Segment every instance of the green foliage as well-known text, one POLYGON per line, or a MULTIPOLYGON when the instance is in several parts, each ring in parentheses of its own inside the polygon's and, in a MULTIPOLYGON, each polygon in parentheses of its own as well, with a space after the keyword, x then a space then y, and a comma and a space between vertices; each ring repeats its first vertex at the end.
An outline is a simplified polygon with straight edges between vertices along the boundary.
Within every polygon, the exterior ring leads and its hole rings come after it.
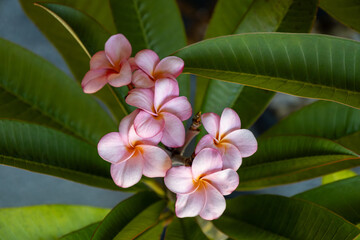
POLYGON ((92 236, 94 232, 99 224, 99 222, 96 222, 78 230, 74 231, 59 238, 61 240, 74 240, 91 239, 92 236))
POLYGON ((356 176, 358 175, 353 171, 351 170, 343 170, 332 174, 330 174, 323 176, 322 180, 322 184, 327 184, 344 179, 356 176))
POLYGON ((194 218, 186 218, 182 219, 174 218, 171 224, 169 225, 165 234, 165 239, 168 240, 206 240, 208 239, 203 233, 194 218))

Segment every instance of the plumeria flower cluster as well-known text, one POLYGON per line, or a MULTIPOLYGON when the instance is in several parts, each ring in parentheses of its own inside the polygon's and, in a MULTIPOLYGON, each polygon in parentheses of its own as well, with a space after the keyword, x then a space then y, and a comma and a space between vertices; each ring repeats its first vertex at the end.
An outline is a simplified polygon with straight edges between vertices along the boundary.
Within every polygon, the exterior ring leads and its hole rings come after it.
POLYGON ((224 212, 226 205, 224 196, 232 193, 238 185, 239 177, 236 171, 240 167, 243 157, 247 157, 255 153, 257 146, 256 139, 250 131, 240 128, 240 119, 233 109, 226 108, 222 113, 221 117, 214 113, 203 114, 201 118, 203 125, 209 134, 204 136, 199 142, 195 151, 195 156, 191 162, 183 165, 172 167, 172 160, 167 152, 157 145, 161 142, 164 146, 173 149, 181 148, 191 140, 186 135, 183 122, 191 117, 192 113, 191 105, 186 97, 179 96, 179 87, 176 79, 182 72, 184 65, 183 60, 177 57, 170 56, 160 60, 158 56, 154 51, 147 49, 139 51, 133 58, 131 44, 121 33, 110 37, 105 46, 105 50, 98 52, 91 58, 89 71, 83 78, 82 85, 84 93, 95 93, 107 84, 114 87, 129 86, 130 90, 125 100, 128 104, 138 108, 130 114, 122 119, 119 126, 119 131, 106 134, 98 143, 98 153, 105 160, 111 163, 110 173, 116 185, 125 188, 130 187, 138 183, 143 175, 151 178, 156 177, 164 177, 165 186, 177 196, 175 210, 178 217, 191 217, 199 215, 203 218, 209 220, 218 218, 224 212))

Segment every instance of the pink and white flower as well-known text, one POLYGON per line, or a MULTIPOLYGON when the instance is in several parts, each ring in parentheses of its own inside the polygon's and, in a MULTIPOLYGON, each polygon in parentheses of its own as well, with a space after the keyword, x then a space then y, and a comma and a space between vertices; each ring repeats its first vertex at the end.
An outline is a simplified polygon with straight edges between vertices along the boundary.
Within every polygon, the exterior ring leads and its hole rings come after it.
POLYGON ((141 110, 134 120, 134 127, 137 134, 143 138, 150 138, 161 134, 161 142, 168 147, 180 147, 184 144, 185 138, 185 130, 182 121, 186 120, 191 117, 192 111, 191 105, 188 101, 186 97, 183 96, 179 97, 179 88, 177 82, 171 79, 166 78, 156 80, 154 90, 149 88, 145 89, 140 88, 131 90, 125 101, 130 105, 137 107, 141 110))
POLYGON ((252 132, 246 129, 240 129, 241 125, 240 119, 236 112, 229 108, 225 108, 222 113, 221 117, 214 113, 206 113, 202 115, 202 123, 209 134, 205 135, 199 142, 195 150, 196 154, 205 148, 213 148, 219 150, 222 154, 222 156, 224 163, 223 169, 230 168, 236 170, 240 167, 243 157, 248 157, 255 153, 257 149, 257 142, 252 132))
POLYGON ((87 72, 83 79, 81 84, 84 92, 87 93, 94 93, 101 89, 104 85, 108 83, 115 87, 119 87, 127 85, 131 83, 132 73, 131 65, 128 61, 131 55, 132 49, 131 45, 124 35, 120 34, 117 34, 110 37, 105 44, 105 51, 100 51, 93 55, 90 61, 90 71, 87 72))
POLYGON ((113 132, 106 135, 102 138, 98 144, 98 153, 103 159, 111 163, 111 175, 115 183, 119 186, 125 188, 132 186, 141 180, 142 175, 149 177, 164 177, 167 171, 171 166, 171 160, 164 150, 156 146, 162 137, 159 135, 152 138, 144 139, 140 138, 135 132, 133 122, 140 110, 135 110, 129 115, 123 118, 119 127, 119 132, 113 132))
POLYGON ((165 58, 160 61, 159 57, 154 51, 147 49, 138 52, 135 56, 135 62, 139 70, 135 71, 133 75, 132 82, 135 87, 144 88, 150 88, 154 86, 156 80, 164 78, 171 78, 175 80, 181 73, 184 67, 184 63, 182 59, 174 56, 170 56, 165 58))
POLYGON ((199 152, 194 159, 191 167, 185 166, 174 167, 169 170, 164 178, 165 184, 169 190, 177 194, 177 198, 175 206, 176 215, 181 218, 186 217, 193 217, 199 215, 204 219, 208 220, 212 220, 220 217, 226 208, 226 203, 223 195, 228 195, 235 190, 239 183, 239 178, 237 173, 232 169, 227 169, 223 170, 223 162, 220 154, 216 149, 206 148, 199 152))

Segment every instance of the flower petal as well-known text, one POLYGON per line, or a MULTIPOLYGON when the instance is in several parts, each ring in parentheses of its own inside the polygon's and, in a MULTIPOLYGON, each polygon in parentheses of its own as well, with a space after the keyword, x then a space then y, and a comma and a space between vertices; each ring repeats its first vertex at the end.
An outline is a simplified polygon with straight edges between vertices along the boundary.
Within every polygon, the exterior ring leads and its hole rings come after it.
POLYGON ((148 145, 138 145, 137 148, 141 149, 144 162, 143 175, 153 178, 154 177, 164 177, 166 173, 171 167, 172 163, 170 158, 166 152, 162 149, 160 147, 148 145))
POLYGON ((133 73, 132 78, 132 83, 133 83, 135 87, 140 88, 150 88, 154 86, 154 81, 145 73, 141 70, 137 70, 133 73))
POLYGON ((216 150, 211 148, 205 148, 198 153, 194 159, 192 165, 192 171, 194 179, 196 179, 204 175, 210 174, 216 171, 217 171, 221 170, 223 165, 222 160, 220 153, 216 150))
POLYGON ((219 131, 220 123, 220 118, 217 114, 213 113, 204 113, 206 114, 202 114, 201 118, 202 122, 203 125, 206 130, 213 138, 217 139, 219 131))
POLYGON ((173 114, 164 112, 165 113, 160 113, 163 118, 165 123, 163 131, 163 135, 161 141, 164 145, 168 147, 175 148, 183 146, 185 141, 185 131, 184 126, 180 119, 174 115, 173 114))
POLYGON ((206 135, 200 139, 200 140, 197 145, 195 150, 195 154, 198 154, 202 149, 207 148, 217 148, 215 144, 214 145, 214 140, 212 136, 209 134, 206 135))
POLYGON ((144 111, 140 111, 138 115, 136 117, 134 121, 134 125, 137 136, 138 135, 143 138, 151 138, 155 136, 160 133, 164 129, 165 125, 165 123, 164 119, 160 116, 156 117, 144 111))
POLYGON ((177 167, 173 167, 169 170, 168 170, 164 179, 164 182, 167 188, 171 191, 178 194, 187 194, 192 192, 196 189, 196 185, 194 184, 193 179, 191 167, 183 166, 179 166, 177 167))
POLYGON ((236 171, 237 170, 238 170, 242 163, 242 155, 238 148, 232 144, 228 143, 222 143, 217 145, 218 148, 217 149, 222 153, 223 167, 221 168, 225 169, 230 168, 236 171))
POLYGON ((131 46, 129 42, 123 34, 117 34, 110 37, 105 44, 105 52, 107 57, 114 67, 115 67, 119 66, 122 60, 127 60, 131 55, 132 50, 131 46))
POLYGON ((232 169, 226 169, 221 171, 213 173, 202 178, 202 179, 206 180, 213 186, 223 195, 228 195, 232 193, 237 187, 239 183, 239 177, 237 173, 237 172, 232 169))
POLYGON ((157 110, 159 110, 163 104, 175 97, 179 97, 179 87, 177 81, 174 79, 167 78, 163 78, 156 81, 155 84, 154 101, 154 105, 157 110))
POLYGON ((106 56, 105 51, 100 51, 96 53, 91 57, 90 64, 90 68, 91 70, 98 69, 106 68, 107 69, 112 69, 113 67, 111 63, 109 61, 106 56))
POLYGON ((127 104, 141 109, 151 114, 154 114, 154 110, 153 106, 154 100, 154 92, 150 89, 134 89, 130 91, 129 92, 129 93, 125 100, 127 104))
POLYGON ((193 217, 199 215, 205 204, 206 200, 206 195, 205 190, 203 186, 199 186, 199 188, 193 192, 189 194, 177 194, 177 198, 175 206, 175 210, 177 217, 181 218, 188 217, 193 217))
POLYGON ((131 70, 134 71, 138 69, 138 67, 135 62, 135 58, 134 57, 130 57, 128 60, 129 63, 131 67, 131 70))
POLYGON ((225 108, 222 113, 220 120, 220 124, 219 133, 220 138, 223 138, 224 136, 232 131, 239 129, 240 129, 241 125, 240 119, 237 113, 233 110, 229 108, 225 108))
POLYGON ((148 49, 146 49, 139 51, 135 56, 135 62, 137 66, 147 74, 152 77, 153 77, 153 74, 155 67, 159 62, 159 58, 157 54, 153 51, 148 49))
POLYGON ((120 73, 115 73, 111 74, 108 76, 108 80, 109 84, 115 87, 118 87, 125 86, 131 83, 132 75, 132 73, 130 65, 127 61, 124 61, 119 72, 120 73))
POLYGON ((176 97, 172 99, 167 102, 161 107, 159 111, 163 112, 167 112, 171 113, 176 116, 182 121, 184 121, 190 118, 192 114, 192 109, 191 105, 186 97, 182 96, 180 97, 176 97))
POLYGON ((116 185, 121 186, 119 187, 127 188, 132 186, 139 182, 142 176, 143 166, 143 160, 141 154, 137 153, 135 153, 131 158, 126 161, 121 162, 116 164, 112 164, 111 167, 110 172, 113 179, 116 185))
POLYGON ((224 142, 228 142, 236 146, 240 151, 242 157, 248 157, 254 154, 257 150, 257 141, 252 132, 246 129, 239 129, 227 134, 223 140, 224 142))
POLYGON ((123 118, 120 123, 119 128, 119 132, 123 142, 129 144, 130 141, 129 140, 130 129, 133 125, 134 120, 140 110, 138 108, 131 113, 123 118))
POLYGON ((214 187, 210 184, 206 184, 205 189, 206 197, 206 201, 203 209, 200 211, 199 216, 206 220, 211 220, 219 218, 223 213, 224 212, 226 207, 226 203, 225 199, 221 193, 214 187))
POLYGON ((155 69, 155 76, 158 77, 171 77, 175 78, 179 76, 183 70, 184 66, 184 62, 181 58, 174 56, 170 56, 161 60, 158 64, 155 69))
POLYGON ((100 90, 107 82, 107 74, 108 70, 104 69, 99 69, 95 70, 91 70, 86 73, 82 81, 81 85, 83 89, 84 92, 89 94, 94 93, 100 90))
POLYGON ((120 133, 116 132, 111 132, 102 137, 99 142, 97 147, 100 157, 109 162, 113 163, 117 163, 121 161, 124 161, 131 157, 134 153, 134 149, 130 148, 129 147, 126 143, 124 143, 120 135, 120 133))

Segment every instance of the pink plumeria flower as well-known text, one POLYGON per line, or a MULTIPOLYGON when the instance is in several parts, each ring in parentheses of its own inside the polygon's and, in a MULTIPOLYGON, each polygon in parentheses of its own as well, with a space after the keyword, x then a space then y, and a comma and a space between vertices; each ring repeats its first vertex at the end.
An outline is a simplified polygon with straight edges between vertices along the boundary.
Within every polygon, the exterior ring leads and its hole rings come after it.
POLYGON ((140 110, 135 110, 129 115, 123 118, 119 127, 119 132, 113 132, 106 135, 102 138, 98 144, 98 153, 103 159, 111 163, 111 175, 115 183, 119 186, 125 188, 132 186, 140 181, 142 175, 149 177, 164 177, 167 171, 171 166, 171 160, 164 150, 156 146, 160 140, 159 136, 155 136, 154 138, 144 140, 136 134, 133 125, 133 121, 140 110))
POLYGON ((232 169, 228 169, 222 170, 223 162, 220 153, 214 149, 209 148, 201 150, 193 161, 192 166, 190 167, 184 166, 174 167, 169 170, 164 178, 165 184, 168 189, 177 194, 177 198, 175 206, 176 215, 181 218, 186 217, 193 217, 199 215, 204 219, 208 220, 212 220, 220 217, 226 208, 226 203, 223 195, 228 195, 235 190, 239 183, 239 178, 237 173, 232 169))
POLYGON ((153 87, 156 80, 163 78, 170 78, 174 79, 180 75, 184 67, 184 63, 182 59, 174 56, 170 56, 165 58, 160 61, 159 57, 154 51, 147 49, 138 52, 135 56, 135 62, 139 70, 135 71, 133 75, 132 83, 133 83, 135 87, 144 88, 149 88, 153 87))
POLYGON ((172 79, 164 78, 156 81, 154 89, 144 89, 140 88, 131 90, 125 101, 130 105, 137 107, 141 110, 134 120, 134 127, 137 134, 143 138, 150 138, 161 134, 161 142, 166 146, 175 148, 180 147, 184 144, 185 136, 185 130, 182 121, 186 120, 191 117, 192 111, 191 105, 188 101, 186 97, 183 96, 179 97, 179 90, 178 83, 172 79))
POLYGON ((199 142, 195 150, 196 155, 204 148, 215 148, 221 152, 224 163, 224 168, 230 168, 237 170, 241 165, 243 157, 249 157, 257 151, 257 142, 252 132, 246 129, 240 129, 241 125, 240 119, 236 112, 229 108, 225 108, 222 113, 221 118, 216 113, 206 113, 202 115, 202 123, 209 134, 204 136, 199 142))
POLYGON ((131 45, 124 35, 120 34, 117 34, 110 37, 105 44, 105 51, 100 51, 93 55, 90 61, 90 71, 86 73, 81 83, 84 93, 94 93, 101 89, 104 85, 108 83, 115 87, 119 87, 127 85, 131 83, 132 73, 131 67, 128 61, 132 51, 131 45))

